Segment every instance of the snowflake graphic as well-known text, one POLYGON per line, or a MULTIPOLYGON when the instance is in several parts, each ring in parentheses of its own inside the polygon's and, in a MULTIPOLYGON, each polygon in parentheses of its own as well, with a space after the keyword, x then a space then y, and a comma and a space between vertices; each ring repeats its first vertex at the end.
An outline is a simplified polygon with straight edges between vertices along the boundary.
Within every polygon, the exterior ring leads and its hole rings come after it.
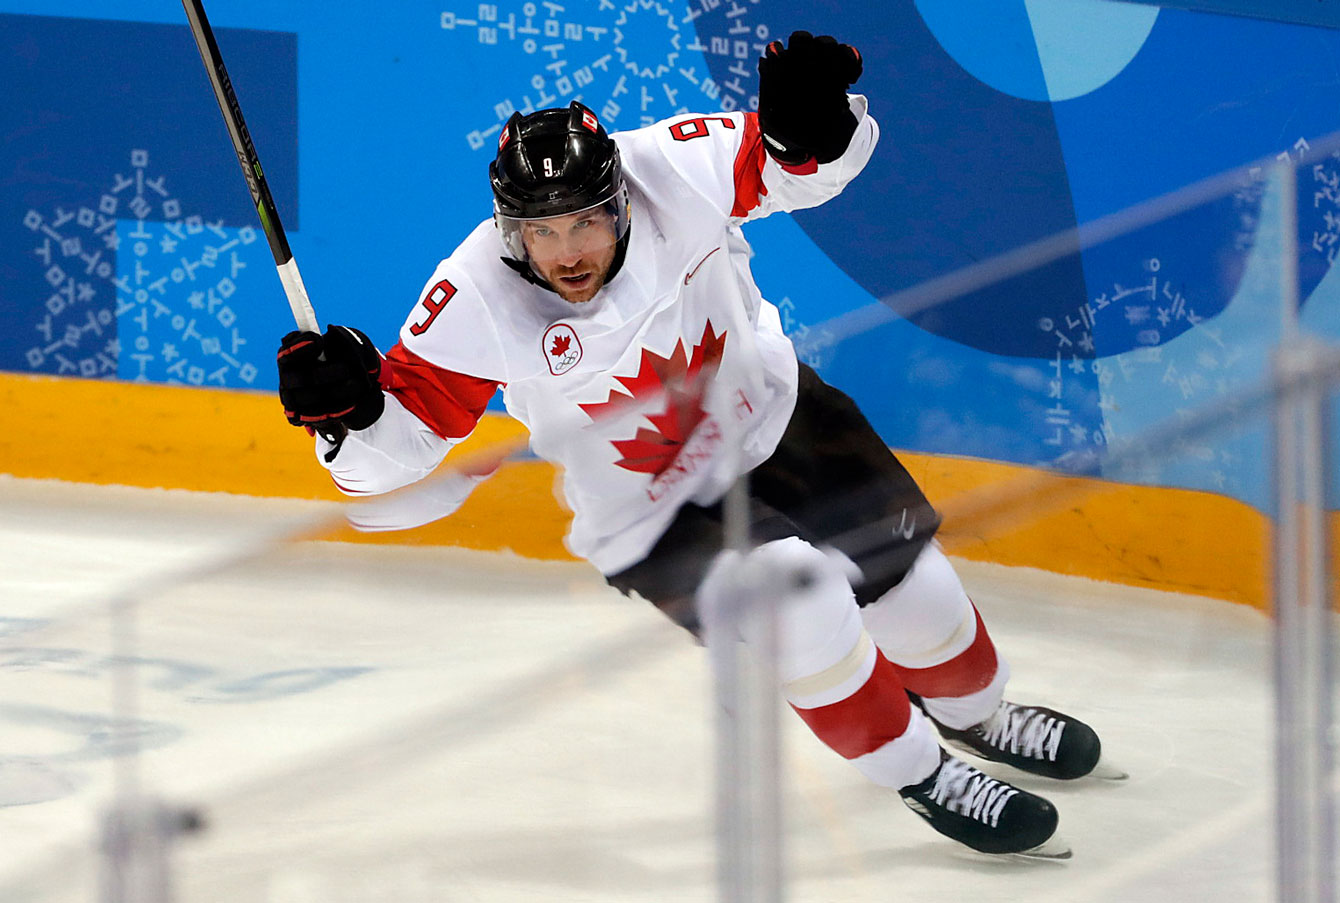
MULTIPOLYGON (((1043 444, 1055 450, 1054 463, 1064 464, 1078 457, 1091 456, 1108 447, 1115 438, 1107 417, 1090 427, 1078 422, 1066 399, 1084 398, 1084 389, 1071 383, 1097 381, 1099 412, 1112 411, 1111 383, 1120 375, 1129 381, 1133 367, 1162 367, 1164 342, 1172 335, 1195 329, 1203 322, 1178 282, 1168 276, 1157 256, 1140 261, 1139 275, 1131 281, 1113 282, 1109 288, 1057 318, 1043 317, 1036 326, 1056 339, 1056 350, 1046 364, 1045 401, 1041 411, 1043 444), (1109 358, 1099 358, 1094 336, 1105 333, 1101 321, 1120 316, 1120 322, 1108 322, 1106 329, 1116 331, 1134 330, 1135 350, 1109 358)), ((1164 381, 1189 399, 1204 390, 1204 375, 1178 373, 1164 381)))
POLYGON ((797 313, 796 303, 788 296, 784 296, 776 304, 780 315, 783 331, 794 343, 798 358, 807 365, 817 370, 821 369, 836 358, 839 340, 829 327, 822 324, 811 325, 801 320, 797 313))
POLYGON ((241 357, 244 341, 236 329, 237 315, 226 301, 236 292, 238 275, 246 265, 238 251, 257 240, 254 228, 228 229, 195 215, 184 216, 180 202, 169 193, 166 177, 151 173, 147 149, 132 149, 128 174, 116 173, 95 207, 57 208, 50 215, 29 209, 22 220, 38 242, 33 251, 53 292, 44 302, 42 318, 32 325, 39 339, 24 355, 30 370, 90 378, 115 378, 220 385, 253 384, 259 370, 241 357))
POLYGON ((191 216, 177 222, 135 222, 122 224, 123 256, 128 249, 134 262, 118 294, 117 313, 122 347, 121 376, 135 380, 222 386, 254 383, 259 371, 254 363, 243 358, 247 342, 238 329, 238 314, 228 302, 237 294, 239 277, 249 264, 244 261, 242 249, 257 242, 257 233, 250 226, 235 230, 191 216))
MULTIPOLYGON (((1280 162, 1292 162, 1296 168, 1299 233, 1300 270, 1317 282, 1335 262, 1340 249, 1340 149, 1323 155, 1301 136, 1289 149, 1276 155, 1280 162)), ((1260 165, 1246 169, 1242 185, 1234 194, 1235 209, 1240 216, 1237 246, 1240 250, 1248 250, 1255 246, 1262 202, 1271 173, 1260 165)))
POLYGON ((69 209, 59 206, 47 214, 30 208, 23 217, 22 225, 35 234, 32 252, 43 268, 43 278, 52 291, 43 304, 41 318, 31 325, 38 339, 25 353, 26 364, 32 371, 90 378, 114 378, 117 374, 119 347, 114 321, 114 299, 118 283, 116 267, 118 213, 124 208, 145 216, 152 208, 145 189, 166 196, 161 180, 146 179, 147 154, 143 151, 131 151, 132 176, 115 175, 111 188, 101 195, 96 207, 84 205, 69 209), (134 186, 134 196, 127 193, 134 186))
MULTIPOLYGON (((1124 353, 1083 362, 1096 375, 1103 425, 1090 436, 1092 446, 1122 447, 1140 436, 1132 431, 1147 428, 1128 423, 1124 428, 1113 425, 1127 421, 1119 400, 1134 393, 1146 404, 1158 400, 1170 415, 1182 417, 1237 390, 1250 376, 1251 365, 1244 351, 1215 320, 1202 319, 1162 269, 1158 258, 1150 258, 1141 265, 1145 276, 1134 287, 1117 284, 1096 299, 1107 302, 1100 308, 1091 303, 1091 311, 1114 307, 1137 332, 1138 347, 1124 353), (1164 342, 1161 331, 1171 326, 1177 340, 1172 346, 1164 342)), ((1215 438, 1178 441, 1168 457, 1128 463, 1128 477, 1150 484, 1174 483, 1173 475, 1191 470, 1202 487, 1221 492, 1242 491, 1244 479, 1235 450, 1215 438)))
POLYGON ((1280 154, 1281 159, 1291 159, 1297 167, 1301 261, 1304 270, 1312 269, 1323 272, 1333 265, 1340 250, 1340 149, 1323 156, 1319 155, 1304 138, 1299 138, 1290 151, 1280 154))
POLYGON ((464 138, 473 150, 484 149, 513 112, 528 113, 578 100, 595 110, 611 130, 644 126, 671 115, 704 110, 757 109, 755 61, 770 38, 770 28, 756 20, 760 0, 696 0, 687 4, 680 0, 597 0, 569 7, 556 2, 480 3, 466 10, 444 11, 439 15, 439 29, 460 36, 473 35, 477 43, 498 49, 500 70, 529 71, 521 91, 491 98, 491 118, 466 132, 464 138), (709 56, 724 64, 724 78, 714 78, 705 64, 709 56))

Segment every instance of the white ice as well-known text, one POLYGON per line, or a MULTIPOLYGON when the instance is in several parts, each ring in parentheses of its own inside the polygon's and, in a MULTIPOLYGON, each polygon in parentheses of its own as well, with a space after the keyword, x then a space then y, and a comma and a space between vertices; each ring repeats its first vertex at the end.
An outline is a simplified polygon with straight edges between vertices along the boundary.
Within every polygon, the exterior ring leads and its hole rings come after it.
MULTIPOLYGON (((331 505, 0 479, 0 901, 95 901, 97 819, 121 780, 134 779, 159 798, 199 808, 208 826, 175 849, 178 899, 184 903, 337 903, 371 901, 714 901, 710 682, 706 653, 649 607, 608 589, 587 566, 445 549, 281 541, 275 537, 336 510, 331 505), (127 651, 136 664, 132 710, 117 712, 113 687, 127 651), (115 647, 109 614, 121 599, 135 631, 115 647), (133 738, 147 749, 138 761, 119 754, 133 738)), ((1093 723, 1129 781, 1064 783, 1007 775, 1055 801, 1075 858, 1063 864, 995 860, 969 852, 929 831, 892 793, 872 787, 785 712, 785 860, 791 901, 1058 901, 1265 901, 1273 898, 1273 791, 1269 621, 1259 612, 1223 602, 960 561, 961 576, 1014 669, 1010 697, 1055 705, 1093 723)))

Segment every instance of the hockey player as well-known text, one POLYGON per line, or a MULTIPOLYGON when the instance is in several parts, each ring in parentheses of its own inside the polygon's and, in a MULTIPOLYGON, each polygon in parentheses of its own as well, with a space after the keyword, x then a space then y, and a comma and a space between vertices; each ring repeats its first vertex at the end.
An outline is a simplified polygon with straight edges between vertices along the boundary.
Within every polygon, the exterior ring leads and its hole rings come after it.
MULTIPOLYGON (((1086 775, 1099 759, 1099 740, 1088 726, 1056 711, 1004 701, 1008 669, 948 561, 932 539, 940 520, 917 486, 851 401, 798 361, 774 307, 759 296, 739 224, 776 212, 816 206, 841 192, 870 159, 879 134, 865 97, 846 93, 862 72, 861 55, 850 46, 797 31, 786 45, 774 41, 759 62, 759 113, 684 115, 613 137, 582 103, 510 118, 489 171, 496 209, 437 267, 384 359, 362 332, 342 326, 285 336, 279 353, 280 395, 290 422, 315 430, 318 457, 346 494, 382 493, 422 479, 471 431, 500 385, 508 412, 529 429, 532 451, 559 466, 573 519, 568 544, 625 594, 638 593, 692 632, 699 630, 693 601, 717 599, 741 571, 714 566, 723 547, 721 498, 739 475, 749 473, 754 567, 806 573, 805 583, 779 601, 782 693, 816 735, 874 782, 893 789, 936 830, 985 853, 1044 851, 1058 824, 1053 805, 946 753, 933 733, 986 759, 1062 780, 1086 775)), ((459 504, 478 477, 461 477, 447 509, 459 504)))

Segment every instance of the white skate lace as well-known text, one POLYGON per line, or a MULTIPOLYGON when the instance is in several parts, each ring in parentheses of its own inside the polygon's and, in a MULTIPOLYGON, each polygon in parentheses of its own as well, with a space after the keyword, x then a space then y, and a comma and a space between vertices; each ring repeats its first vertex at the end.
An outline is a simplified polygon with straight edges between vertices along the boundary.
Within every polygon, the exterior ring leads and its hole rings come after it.
POLYGON ((929 795, 931 800, 949 811, 958 813, 995 827, 1008 800, 1019 792, 1015 788, 994 779, 965 763, 948 757, 942 764, 929 795))
POLYGON ((1066 722, 1037 709, 1017 706, 1003 700, 996 712, 981 728, 985 741, 998 749, 1026 757, 1051 761, 1055 761, 1066 722))

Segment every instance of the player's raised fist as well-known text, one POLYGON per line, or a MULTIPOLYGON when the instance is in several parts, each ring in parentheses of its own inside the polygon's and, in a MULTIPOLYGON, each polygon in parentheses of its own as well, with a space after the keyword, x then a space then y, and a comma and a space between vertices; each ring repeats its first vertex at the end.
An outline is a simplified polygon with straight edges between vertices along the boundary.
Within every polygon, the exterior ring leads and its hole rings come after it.
POLYGON ((765 48, 765 57, 774 60, 781 65, 809 71, 816 78, 828 77, 839 82, 844 89, 857 81, 862 73, 862 59, 858 50, 851 45, 840 43, 833 37, 825 35, 816 37, 805 31, 794 31, 785 46, 781 41, 773 41, 765 48))
POLYGON ((802 167, 809 163, 826 163, 837 159, 845 150, 856 128, 856 119, 848 107, 846 90, 860 78, 863 66, 859 51, 828 36, 816 37, 805 31, 795 31, 784 46, 779 40, 768 44, 759 63, 759 120, 767 148, 776 160, 791 167, 802 167))
POLYGON ((341 427, 353 430, 367 429, 380 417, 384 408, 384 397, 379 381, 382 359, 372 342, 360 330, 332 324, 323 335, 312 332, 291 332, 283 338, 277 356, 280 398, 290 423, 330 435, 341 427))

